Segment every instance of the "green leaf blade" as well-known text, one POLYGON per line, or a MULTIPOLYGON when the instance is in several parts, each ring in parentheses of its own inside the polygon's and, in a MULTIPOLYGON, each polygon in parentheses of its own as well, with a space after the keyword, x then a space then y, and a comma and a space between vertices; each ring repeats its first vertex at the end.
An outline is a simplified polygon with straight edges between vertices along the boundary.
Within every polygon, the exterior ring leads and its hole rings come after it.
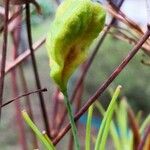
POLYGON ((43 144, 47 150, 55 150, 54 146, 53 146, 51 141, 50 144, 40 131, 37 127, 32 121, 25 110, 23 110, 22 113, 23 118, 28 125, 34 132, 39 139, 43 144))
POLYGON ((93 111, 94 105, 92 105, 89 107, 87 121, 86 128, 86 132, 85 145, 85 150, 90 150, 90 136, 91 126, 93 111))
POLYGON ((110 103, 103 119, 102 122, 97 138, 95 148, 95 150, 104 150, 105 148, 106 141, 109 130, 109 129, 111 122, 113 113, 115 109, 116 101, 119 95, 121 90, 121 86, 118 86, 117 89, 116 89, 114 94, 110 103))

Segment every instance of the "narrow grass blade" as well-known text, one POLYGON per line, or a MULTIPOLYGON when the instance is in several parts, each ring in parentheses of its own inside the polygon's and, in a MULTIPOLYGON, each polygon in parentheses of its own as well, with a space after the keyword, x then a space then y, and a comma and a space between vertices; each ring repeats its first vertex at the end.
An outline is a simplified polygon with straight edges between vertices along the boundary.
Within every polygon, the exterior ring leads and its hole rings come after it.
POLYGON ((39 139, 43 144, 47 150, 55 150, 54 146, 50 144, 40 131, 37 127, 32 121, 25 110, 23 110, 22 113, 22 115, 25 121, 34 132, 39 139))
POLYGON ((150 145, 150 139, 149 141, 150 133, 150 125, 148 125, 148 126, 145 130, 143 136, 143 137, 138 146, 138 149, 136 150, 149 150, 150 146, 149 143, 150 145))
POLYGON ((133 134, 131 141, 132 139, 133 142, 133 149, 136 150, 138 145, 139 145, 140 141, 140 137, 139 126, 138 122, 133 111, 129 105, 127 105, 128 117, 129 122, 131 130, 133 134))
POLYGON ((130 137, 129 139, 129 134, 127 134, 128 132, 128 123, 127 108, 127 104, 125 98, 123 98, 120 103, 118 108, 119 108, 117 112, 116 113, 117 119, 117 123, 118 125, 120 138, 122 147, 123 150, 129 149, 130 146, 128 140, 129 142, 130 137))
POLYGON ((145 129, 150 123, 150 114, 149 114, 144 121, 141 126, 140 131, 141 135, 143 133, 145 129))
POLYGON ((86 126, 86 132, 85 145, 85 150, 90 150, 90 138, 91 124, 92 120, 93 110, 94 105, 91 105, 88 110, 88 114, 86 126))
POLYGON ((112 119, 113 113, 115 109, 116 101, 120 93, 121 87, 122 86, 118 86, 115 92, 114 93, 111 101, 106 112, 102 121, 102 122, 97 138, 95 148, 95 150, 104 150, 105 148, 106 140, 108 135, 110 124, 112 119))
POLYGON ((52 142, 46 133, 46 131, 43 131, 42 133, 46 140, 48 141, 49 145, 51 145, 51 148, 52 146, 54 150, 55 148, 52 142))
MULTIPOLYGON (((114 144, 115 150, 120 150, 121 148, 121 144, 119 138, 119 136, 117 132, 116 127, 113 121, 111 121, 110 128, 110 133, 112 137, 114 144)), ((95 105, 96 107, 103 116, 105 115, 105 110, 99 101, 96 101, 95 105)))

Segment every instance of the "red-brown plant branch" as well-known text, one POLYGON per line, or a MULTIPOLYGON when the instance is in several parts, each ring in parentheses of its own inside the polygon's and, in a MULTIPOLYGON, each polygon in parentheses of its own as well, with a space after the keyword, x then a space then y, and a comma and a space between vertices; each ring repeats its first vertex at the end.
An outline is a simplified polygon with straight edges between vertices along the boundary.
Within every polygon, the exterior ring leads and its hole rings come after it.
POLYGON ((45 88, 42 89, 39 89, 34 91, 28 92, 24 94, 18 96, 10 100, 6 100, 8 101, 6 102, 0 106, 3 107, 17 100, 30 95, 33 94, 41 92, 45 92, 48 90, 45 88))
MULTIPOLYGON (((78 81, 77 82, 77 83, 73 91, 71 98, 71 102, 72 104, 74 100, 78 90, 80 86, 83 82, 91 65, 100 48, 106 37, 109 31, 116 20, 116 19, 117 18, 113 17, 108 26, 107 26, 105 31, 102 35, 95 48, 92 53, 90 57, 85 64, 85 66, 78 81)), ((58 132, 59 132, 67 114, 67 110, 65 108, 65 110, 60 121, 58 125, 58 130, 57 128, 58 132)), ((125 0, 121 0, 119 4, 118 5, 118 11, 119 9, 123 3, 124 1, 125 0)))
MULTIPOLYGON (((31 55, 31 53, 30 49, 27 49, 26 51, 21 54, 12 62, 10 62, 12 63, 7 65, 5 70, 5 74, 9 73, 11 71, 19 65, 26 59, 31 55)), ((33 44, 33 47, 34 51, 41 47, 45 42, 45 38, 43 38, 33 44)), ((0 76, 1 78, 1 74, 0 76)))
MULTIPOLYGON (((27 143, 25 134, 25 130, 23 125, 23 121, 21 115, 21 107, 20 103, 16 100, 14 104, 16 113, 15 118, 17 122, 16 124, 18 127, 19 143, 20 143, 21 149, 25 150, 29 149, 27 147, 27 143)), ((16 81, 16 73, 14 69, 12 73, 11 72, 12 84, 13 94, 15 97, 18 93, 18 87, 16 81)))
POLYGON ((130 107, 129 105, 128 107, 128 113, 129 121, 133 134, 133 150, 137 150, 137 148, 140 142, 140 139, 139 126, 135 116, 134 113, 130 107))
POLYGON ((56 122, 57 118, 58 112, 59 107, 58 109, 59 98, 60 90, 57 88, 56 87, 54 95, 52 99, 54 104, 53 109, 53 110, 52 114, 53 112, 52 116, 53 118, 52 121, 53 119, 52 126, 52 137, 55 137, 57 128, 56 127, 57 120, 56 122))
MULTIPOLYGON (((110 14, 116 18, 118 20, 122 22, 130 28, 130 32, 131 30, 134 34, 135 33, 136 36, 141 37, 144 33, 143 29, 135 22, 129 18, 120 10, 118 12, 118 10, 112 2, 111 1, 111 5, 108 5, 106 8, 110 14)), ((150 43, 150 40, 148 40, 144 43, 143 47, 143 51, 149 56, 150 56, 150 51, 149 47, 150 43)))
MULTIPOLYGON (((16 113, 16 116, 15 116, 17 123, 16 123, 18 127, 19 142, 22 149, 24 150, 28 150, 27 142, 25 132, 25 130, 22 117, 21 112, 21 106, 20 102, 16 100, 15 102, 14 100, 14 105, 16 113)), ((21 32, 20 28, 15 28, 21 25, 21 15, 20 15, 16 18, 16 22, 14 24, 15 27, 11 29, 11 35, 13 43, 12 49, 11 52, 12 50, 12 55, 11 55, 13 60, 15 60, 18 54, 19 43, 20 39, 20 32, 21 32)), ((17 73, 15 68, 11 73, 11 77, 12 85, 13 96, 15 97, 17 96, 19 92, 19 88, 17 82, 17 73)), ((17 6, 13 9, 18 10, 20 9, 19 5, 17 8, 17 6)))
POLYGON ((137 31, 137 33, 143 34, 143 32, 141 28, 140 29, 139 25, 134 22, 125 15, 122 11, 118 9, 114 3, 110 1, 110 3, 109 1, 110 5, 117 14, 118 15, 121 17, 116 19, 122 19, 120 20, 124 21, 129 24, 129 26, 137 31))
MULTIPOLYGON (((150 34, 150 26, 148 26, 148 30, 146 32, 141 38, 139 41, 134 47, 123 60, 119 66, 117 67, 116 68, 113 72, 108 78, 98 89, 93 95, 93 96, 90 97, 85 104, 75 116, 74 119, 76 122, 87 110, 96 100, 107 88, 115 79, 121 72, 126 66, 129 62, 135 55, 139 50, 146 40, 149 38, 150 34)), ((54 144, 56 145, 60 140, 69 130, 71 126, 70 125, 69 123, 59 134, 53 141, 54 144)))
MULTIPOLYGON (((145 134, 144 134, 142 139, 139 145, 137 150, 145 150, 143 149, 145 144, 148 139, 146 138, 150 137, 150 125, 149 125, 145 132, 145 134)), ((148 147, 148 149, 149 149, 149 148, 148 147)))
MULTIPOLYGON (((14 13, 8 21, 8 27, 9 25, 12 21, 18 17, 18 15, 20 15, 24 9, 23 7, 23 9, 19 9, 18 11, 14 13)), ((4 26, 3 25, 0 29, 0 33, 4 30, 4 26)))
MULTIPOLYGON (((4 29, 3 42, 2 53, 2 57, 0 69, 1 78, 0 79, 0 106, 2 105, 3 93, 4 83, 5 69, 6 61, 7 47, 7 43, 8 37, 7 39, 8 31, 8 25, 9 9, 9 0, 5 0, 5 14, 4 29)), ((1 118, 1 106, 0 108, 0 120, 1 118)))
MULTIPOLYGON (((27 31, 29 46, 31 53, 31 59, 34 73, 36 84, 37 89, 41 89, 41 85, 39 76, 37 66, 35 57, 34 52, 32 45, 32 39, 31 28, 30 13, 30 4, 26 4, 26 19, 27 31)), ((44 123, 46 131, 48 136, 50 137, 50 128, 47 114, 45 105, 44 98, 42 93, 37 94, 39 95, 40 104, 42 112, 44 123)))
MULTIPOLYGON (((17 122, 16 125, 17 123, 18 129, 19 141, 20 145, 23 150, 28 150, 27 145, 26 137, 25 134, 25 130, 23 124, 23 122, 21 114, 21 106, 19 102, 18 100, 17 102, 17 98, 15 102, 14 100, 15 103, 14 104, 16 113, 15 117, 17 122)), ((16 96, 17 95, 19 90, 18 91, 18 87, 16 77, 16 70, 14 69, 11 73, 12 86, 13 96, 16 96)))

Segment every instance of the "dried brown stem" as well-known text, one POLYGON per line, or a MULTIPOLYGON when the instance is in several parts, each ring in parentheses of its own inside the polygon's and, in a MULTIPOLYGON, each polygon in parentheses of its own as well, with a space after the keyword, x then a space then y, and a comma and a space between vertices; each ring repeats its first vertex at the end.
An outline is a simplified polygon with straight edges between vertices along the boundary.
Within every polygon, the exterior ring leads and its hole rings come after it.
MULTIPOLYGON (((9 73, 11 71, 19 65, 26 59, 31 55, 31 53, 30 49, 27 49, 26 51, 21 54, 12 62, 10 63, 12 64, 7 65, 5 70, 5 74, 9 73)), ((40 47, 45 43, 45 38, 43 38, 33 44, 33 47, 34 51, 38 49, 40 47)))
MULTIPOLYGON (((114 17, 128 26, 132 32, 133 32, 140 38, 143 34, 144 32, 142 28, 135 22, 127 17, 122 11, 117 9, 113 3, 111 1, 111 6, 110 4, 107 6, 106 7, 107 11, 114 17)), ((150 55, 150 39, 146 41, 143 45, 143 50, 149 57, 150 55)))
POLYGON ((33 94, 41 92, 45 92, 48 90, 45 88, 41 89, 39 89, 34 91, 28 92, 24 94, 18 96, 10 100, 6 100, 9 101, 5 103, 0 106, 3 107, 19 99, 27 96, 33 94))
POLYGON ((56 126, 57 120, 56 122, 57 118, 58 112, 59 107, 58 109, 59 97, 60 91, 57 87, 56 89, 53 97, 53 104, 54 102, 53 111, 53 116, 52 114, 53 119, 51 120, 53 120, 52 125, 52 137, 55 137, 57 128, 56 126))
MULTIPOLYGON (((27 30, 28 38, 29 46, 31 53, 31 57, 33 69, 35 78, 36 84, 37 89, 41 89, 41 85, 39 76, 37 66, 35 57, 34 52, 32 45, 32 41, 31 28, 30 13, 30 4, 26 4, 26 20, 27 30)), ((37 94, 39 95, 40 104, 42 112, 44 123, 46 131, 49 137, 50 137, 50 128, 47 114, 46 109, 46 108, 43 95, 42 94, 42 93, 37 94)))
MULTIPOLYGON (((8 27, 9 25, 9 24, 21 14, 24 9, 23 7, 23 9, 19 9, 18 11, 14 13, 8 21, 8 27)), ((3 25, 0 29, 0 33, 4 30, 4 26, 3 25)))
MULTIPOLYGON (((114 14, 118 16, 117 20, 118 18, 119 20, 119 16, 121 20, 122 18, 122 21, 125 21, 131 28, 136 30, 138 33, 143 34, 143 30, 139 27, 139 25, 134 22, 130 19, 120 10, 119 10, 113 2, 110 2, 110 3, 109 7, 114 11, 111 11, 113 15, 114 14)), ((109 8, 108 10, 110 10, 109 8)))
MULTIPOLYGON (((16 100, 14 104, 16 112, 16 116, 15 116, 17 121, 18 129, 19 140, 20 146, 21 146, 23 150, 28 150, 27 145, 26 137, 25 135, 25 131, 22 118, 21 113, 21 107, 20 103, 16 100)), ((11 73, 12 87, 13 91, 13 95, 16 96, 18 93, 18 88, 16 78, 16 72, 14 69, 11 73)))
MULTIPOLYGON (((0 81, 0 106, 2 105, 3 93, 4 83, 5 69, 6 61, 7 47, 7 43, 8 39, 7 41, 8 29, 8 23, 9 7, 9 0, 5 0, 5 14, 4 29, 3 41, 2 56, 1 65, 0 72, 1 76, 0 81)), ((0 120, 1 118, 1 106, 0 108, 0 120)))
POLYGON ((139 126, 135 116, 134 113, 130 107, 131 106, 128 106, 128 110, 129 122, 132 129, 133 135, 133 150, 137 150, 137 148, 140 142, 140 139, 139 126))
MULTIPOLYGON (((150 125, 149 125, 146 131, 145 132, 145 133, 139 145, 137 150, 144 150, 144 146, 146 142, 148 137, 150 137, 150 125)), ((148 150, 150 147, 147 149, 148 150)), ((150 146, 150 145, 149 144, 149 146, 150 146)))
MULTIPOLYGON (((14 101, 14 104, 16 112, 16 118, 18 127, 18 131, 20 144, 23 150, 28 150, 28 148, 26 138, 25 131, 22 118, 21 111, 21 105, 19 101, 14 101)), ((18 50, 20 38, 20 28, 13 28, 11 32, 13 44, 12 53, 12 59, 15 60, 18 54, 18 50)), ((12 89, 14 97, 18 96, 19 90, 17 82, 17 76, 16 69, 14 69, 11 73, 12 89)), ((14 25, 16 26, 20 26, 21 22, 21 15, 19 15, 16 20, 16 21, 14 25)), ((20 7, 15 7, 15 11, 16 10, 20 9, 20 7)))

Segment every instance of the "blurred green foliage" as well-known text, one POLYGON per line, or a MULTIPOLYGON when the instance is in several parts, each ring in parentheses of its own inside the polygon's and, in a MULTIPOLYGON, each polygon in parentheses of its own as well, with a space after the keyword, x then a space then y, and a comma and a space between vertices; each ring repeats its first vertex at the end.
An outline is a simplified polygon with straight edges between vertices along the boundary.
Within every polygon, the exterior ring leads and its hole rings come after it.
POLYGON ((37 0, 37 1, 41 8, 41 13, 43 13, 38 15, 36 10, 35 6, 32 5, 32 10, 31 8, 32 12, 31 10, 32 14, 31 12, 32 16, 32 23, 33 25, 37 25, 41 24, 44 20, 45 19, 48 17, 53 16, 55 11, 55 7, 53 1, 51 0, 44 0, 44 3, 43 0, 37 0))

